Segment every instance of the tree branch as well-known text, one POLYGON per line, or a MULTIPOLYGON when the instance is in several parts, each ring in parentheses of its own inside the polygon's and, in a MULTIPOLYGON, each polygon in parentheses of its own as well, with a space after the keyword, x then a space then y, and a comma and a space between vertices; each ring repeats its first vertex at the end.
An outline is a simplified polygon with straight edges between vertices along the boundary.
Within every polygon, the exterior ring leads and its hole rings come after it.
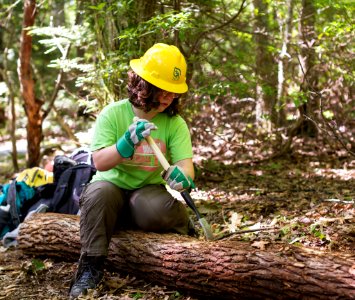
MULTIPOLYGON (((54 88, 49 104, 47 108, 43 113, 43 120, 47 117, 53 106, 58 94, 60 86, 62 82, 63 74, 64 72, 62 68, 61 68, 57 76, 55 88, 54 88)), ((62 60, 65 60, 67 57, 69 53, 71 46, 71 44, 68 44, 66 48, 62 57, 62 60)))
MULTIPOLYGON (((309 83, 307 75, 309 70, 304 71, 301 61, 300 62, 299 57, 297 54, 297 56, 301 70, 303 74, 304 81, 306 81, 307 82, 311 92, 316 94, 319 98, 320 104, 320 114, 323 122, 328 129, 332 132, 334 137, 350 155, 355 156, 355 153, 348 149, 346 145, 343 140, 339 137, 339 135, 335 129, 330 125, 328 121, 324 118, 322 101, 323 97, 321 93, 313 89, 310 83, 309 83)), ((304 116, 310 119, 312 119, 307 116, 304 116)))
POLYGON ((238 17, 246 6, 244 6, 246 0, 243 0, 237 13, 231 18, 225 22, 217 26, 211 28, 205 31, 201 32, 199 36, 195 39, 195 42, 191 48, 188 56, 189 56, 196 51, 194 50, 196 49, 198 44, 202 38, 204 36, 210 33, 211 32, 216 31, 230 24, 236 19, 238 18, 238 17))

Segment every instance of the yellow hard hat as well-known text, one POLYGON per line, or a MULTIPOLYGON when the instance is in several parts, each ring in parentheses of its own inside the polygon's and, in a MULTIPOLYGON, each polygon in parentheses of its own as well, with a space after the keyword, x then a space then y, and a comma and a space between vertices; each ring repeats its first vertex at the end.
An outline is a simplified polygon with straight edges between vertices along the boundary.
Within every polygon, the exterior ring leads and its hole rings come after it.
POLYGON ((184 57, 178 48, 174 46, 161 43, 157 43, 147 50, 145 54, 140 58, 131 60, 130 63, 131 68, 141 77, 148 82, 161 89, 169 92, 178 93, 185 93, 188 89, 186 82, 186 73, 187 65, 184 57))

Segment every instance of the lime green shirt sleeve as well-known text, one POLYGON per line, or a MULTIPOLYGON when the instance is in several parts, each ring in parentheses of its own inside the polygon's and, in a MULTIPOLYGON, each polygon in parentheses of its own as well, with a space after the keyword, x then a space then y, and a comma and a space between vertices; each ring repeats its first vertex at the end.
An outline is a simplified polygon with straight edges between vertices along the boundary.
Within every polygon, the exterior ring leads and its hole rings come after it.
POLYGON ((102 113, 98 117, 96 121, 95 126, 94 134, 92 140, 91 146, 91 150, 94 151, 113 145, 117 140, 117 134, 110 121, 106 115, 102 113))
POLYGON ((118 140, 125 132, 133 121, 133 113, 130 107, 130 103, 126 100, 121 100, 121 101, 113 103, 105 107, 98 116, 95 124, 95 128, 91 144, 91 150, 94 151, 110 146, 116 143, 118 140))
POLYGON ((192 158, 193 156, 191 139, 189 130, 187 125, 185 121, 179 116, 175 116, 169 131, 168 139, 167 144, 168 142, 168 154, 170 157, 171 163, 174 164, 179 161, 185 159, 192 158))

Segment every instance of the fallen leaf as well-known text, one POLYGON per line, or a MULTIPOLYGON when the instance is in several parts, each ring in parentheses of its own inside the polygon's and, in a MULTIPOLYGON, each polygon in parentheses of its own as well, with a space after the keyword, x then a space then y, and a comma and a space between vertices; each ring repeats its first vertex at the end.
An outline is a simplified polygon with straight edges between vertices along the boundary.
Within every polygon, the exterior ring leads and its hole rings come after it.
POLYGON ((235 232, 241 224, 242 218, 243 220, 243 215, 236 213, 238 212, 233 212, 231 217, 230 219, 231 223, 228 226, 230 232, 235 232))
POLYGON ((267 241, 256 241, 250 246, 257 248, 259 248, 261 250, 265 250, 265 246, 270 243, 267 241))

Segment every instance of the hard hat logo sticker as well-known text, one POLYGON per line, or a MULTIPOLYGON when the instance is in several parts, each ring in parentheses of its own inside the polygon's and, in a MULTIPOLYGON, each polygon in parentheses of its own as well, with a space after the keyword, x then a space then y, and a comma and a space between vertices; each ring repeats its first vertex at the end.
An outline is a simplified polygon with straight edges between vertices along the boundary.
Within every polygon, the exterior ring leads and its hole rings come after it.
POLYGON ((175 67, 174 66, 173 79, 173 80, 177 80, 176 81, 180 79, 181 74, 181 70, 179 68, 175 67))

